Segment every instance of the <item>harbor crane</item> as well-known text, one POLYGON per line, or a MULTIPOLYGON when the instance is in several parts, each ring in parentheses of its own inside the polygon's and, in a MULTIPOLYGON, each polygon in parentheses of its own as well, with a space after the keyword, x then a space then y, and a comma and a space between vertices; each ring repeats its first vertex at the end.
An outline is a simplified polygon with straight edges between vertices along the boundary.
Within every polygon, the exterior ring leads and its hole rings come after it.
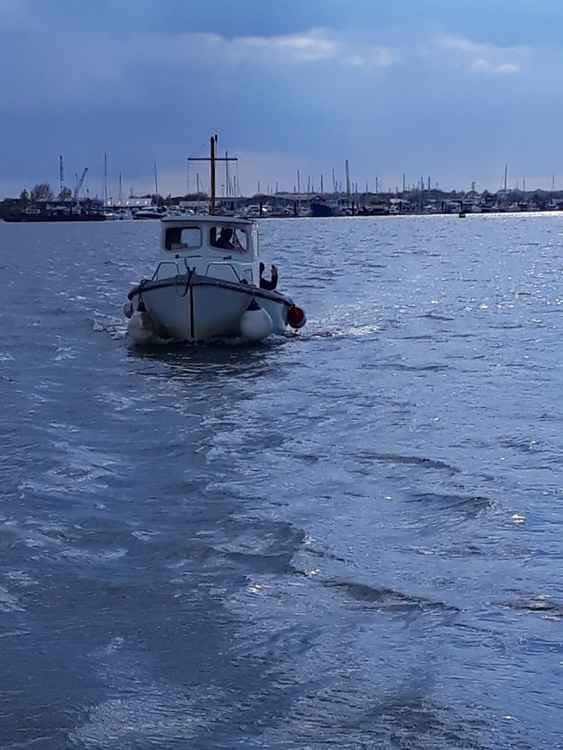
POLYGON ((81 175, 76 184, 73 195, 74 201, 78 202, 79 198, 80 192, 84 184, 88 171, 88 167, 85 167, 81 175))

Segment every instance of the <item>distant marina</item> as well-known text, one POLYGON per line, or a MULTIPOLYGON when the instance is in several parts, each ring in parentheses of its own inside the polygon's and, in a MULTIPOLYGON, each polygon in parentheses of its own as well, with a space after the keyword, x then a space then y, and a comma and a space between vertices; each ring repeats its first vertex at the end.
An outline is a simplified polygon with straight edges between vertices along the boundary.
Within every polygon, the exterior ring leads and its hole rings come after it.
MULTIPOLYGON (((493 193, 487 191, 449 192, 433 190, 408 190, 398 193, 359 193, 352 195, 345 193, 280 193, 217 198, 217 210, 223 214, 246 218, 360 217, 451 214, 455 215, 557 211, 563 210, 563 192, 503 190, 493 193)), ((178 196, 163 197, 157 194, 133 195, 121 202, 107 203, 98 199, 63 200, 53 197, 35 199, 27 198, 8 198, 0 203, 0 218, 11 222, 94 221, 133 219, 159 219, 166 215, 191 213, 204 214, 208 213, 209 197, 205 192, 178 196)))
POLYGON ((278 182, 264 190, 259 180, 255 194, 243 195, 238 176, 231 165, 238 162, 226 152, 224 157, 216 156, 215 160, 224 164, 224 176, 208 191, 197 171, 193 180, 189 165, 209 159, 191 158, 187 159, 186 191, 181 194, 163 196, 159 188, 158 164, 153 165, 154 191, 136 194, 131 187, 128 197, 124 195, 122 174, 119 173, 115 199, 110 188, 108 153, 104 155, 104 172, 102 196, 92 197, 87 187, 88 167, 75 174, 75 188, 66 187, 63 157, 59 155, 59 187, 55 191, 49 183, 36 184, 30 191, 24 189, 18 197, 5 198, 0 204, 0 218, 10 222, 95 221, 133 219, 161 219, 164 215, 193 214, 205 215, 213 203, 212 211, 241 218, 305 218, 398 216, 411 215, 457 215, 461 217, 476 214, 563 211, 563 190, 555 190, 555 177, 552 178, 552 189, 527 190, 525 180, 510 189, 508 185, 508 165, 505 165, 501 189, 496 192, 478 191, 474 181, 470 190, 442 190, 429 178, 422 178, 415 184, 409 184, 403 172, 401 189, 383 190, 379 179, 375 179, 375 191, 370 190, 368 182, 362 191, 359 183, 351 180, 349 161, 345 161, 345 180, 339 181, 332 169, 332 191, 325 190, 326 179, 321 173, 317 191, 315 181, 309 176, 306 181, 298 170, 292 192, 281 190, 278 182))

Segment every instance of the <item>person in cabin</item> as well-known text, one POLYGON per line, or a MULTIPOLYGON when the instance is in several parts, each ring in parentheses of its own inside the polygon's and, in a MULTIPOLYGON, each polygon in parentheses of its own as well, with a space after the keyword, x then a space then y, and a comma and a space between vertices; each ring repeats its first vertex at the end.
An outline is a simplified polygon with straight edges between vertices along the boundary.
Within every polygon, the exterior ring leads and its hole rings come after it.
POLYGON ((273 263, 271 267, 270 280, 263 277, 263 274, 265 270, 265 266, 263 262, 260 262, 259 266, 260 276, 260 288, 267 290, 272 291, 276 289, 278 284, 278 271, 277 267, 273 263))
POLYGON ((229 227, 223 227, 218 238, 214 244, 218 248, 231 250, 235 249, 235 245, 233 241, 233 229, 229 227))

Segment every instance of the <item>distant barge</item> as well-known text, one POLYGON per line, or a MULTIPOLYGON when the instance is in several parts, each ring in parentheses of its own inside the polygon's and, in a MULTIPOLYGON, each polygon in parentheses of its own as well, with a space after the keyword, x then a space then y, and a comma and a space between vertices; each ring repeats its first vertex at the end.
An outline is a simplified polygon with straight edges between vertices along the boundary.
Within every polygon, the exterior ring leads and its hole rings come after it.
POLYGON ((93 212, 89 213, 73 214, 50 213, 24 214, 26 213, 8 215, 4 217, 4 221, 13 223, 34 222, 91 222, 106 221, 106 216, 102 213, 93 212))

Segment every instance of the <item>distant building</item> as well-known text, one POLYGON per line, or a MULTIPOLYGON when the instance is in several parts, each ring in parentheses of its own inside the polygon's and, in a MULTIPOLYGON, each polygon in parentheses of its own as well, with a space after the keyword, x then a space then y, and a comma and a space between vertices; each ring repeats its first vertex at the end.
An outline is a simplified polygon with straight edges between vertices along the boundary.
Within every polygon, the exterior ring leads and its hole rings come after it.
MULTIPOLYGON (((152 197, 141 197, 131 196, 124 201, 122 204, 130 208, 142 208, 147 207, 152 205, 152 197)), ((115 205, 121 205, 120 203, 115 205)))

